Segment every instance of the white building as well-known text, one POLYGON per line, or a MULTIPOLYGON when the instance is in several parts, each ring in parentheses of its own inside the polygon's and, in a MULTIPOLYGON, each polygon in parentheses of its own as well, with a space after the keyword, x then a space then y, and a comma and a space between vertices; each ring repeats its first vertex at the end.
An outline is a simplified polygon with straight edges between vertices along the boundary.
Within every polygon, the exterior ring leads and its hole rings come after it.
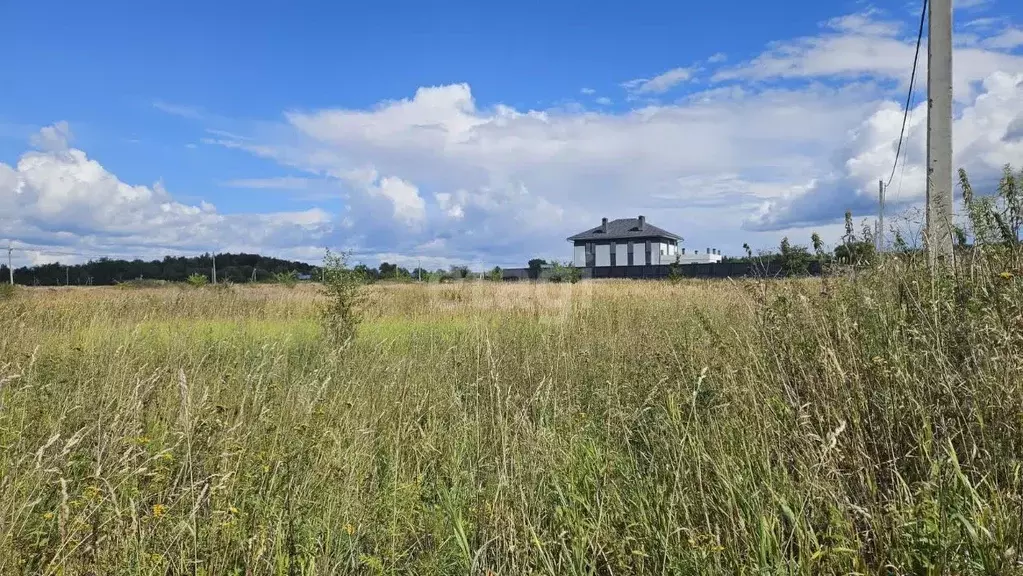
POLYGON ((647 223, 644 216, 610 221, 604 217, 600 226, 569 237, 568 241, 573 242, 574 248, 573 264, 579 268, 667 265, 676 262, 682 264, 719 262, 722 256, 709 248, 705 254, 693 253, 687 254, 684 248, 679 247, 680 236, 647 223))

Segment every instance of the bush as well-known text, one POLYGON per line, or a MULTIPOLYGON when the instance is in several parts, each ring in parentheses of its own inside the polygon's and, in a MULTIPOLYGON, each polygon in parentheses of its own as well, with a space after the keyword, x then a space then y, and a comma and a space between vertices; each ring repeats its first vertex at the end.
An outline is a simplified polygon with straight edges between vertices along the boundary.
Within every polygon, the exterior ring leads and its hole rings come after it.
POLYGON ((551 282, 558 283, 566 282, 573 284, 581 280, 581 270, 571 264, 564 264, 553 260, 548 278, 551 282))
POLYGON ((192 274, 187 277, 186 281, 189 286, 196 287, 200 287, 208 285, 209 279, 205 275, 199 274, 192 274))
POLYGON ((365 276, 347 266, 347 254, 335 254, 328 250, 325 256, 322 271, 322 291, 326 299, 321 310, 321 320, 325 334, 333 347, 337 349, 347 348, 353 340, 362 317, 361 306, 365 299, 364 288, 366 281, 365 276))
POLYGON ((289 271, 285 272, 281 272, 273 274, 273 282, 292 288, 298 283, 298 274, 294 271, 289 271))

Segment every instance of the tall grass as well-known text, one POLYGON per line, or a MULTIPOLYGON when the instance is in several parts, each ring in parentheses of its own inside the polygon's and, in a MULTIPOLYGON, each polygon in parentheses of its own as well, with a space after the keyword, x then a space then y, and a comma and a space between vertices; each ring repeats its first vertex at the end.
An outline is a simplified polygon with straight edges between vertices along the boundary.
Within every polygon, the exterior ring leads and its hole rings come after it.
POLYGON ((358 336, 343 354, 334 353, 316 327, 316 292, 300 288, 26 290, 0 304, 8 328, 0 338, 0 573, 63 574, 617 574, 756 573, 1001 574, 1019 571, 1022 512, 1020 458, 1023 436, 1023 290, 1016 272, 970 264, 972 273, 934 282, 912 265, 893 261, 855 280, 758 282, 589 282, 555 285, 373 286, 358 336))

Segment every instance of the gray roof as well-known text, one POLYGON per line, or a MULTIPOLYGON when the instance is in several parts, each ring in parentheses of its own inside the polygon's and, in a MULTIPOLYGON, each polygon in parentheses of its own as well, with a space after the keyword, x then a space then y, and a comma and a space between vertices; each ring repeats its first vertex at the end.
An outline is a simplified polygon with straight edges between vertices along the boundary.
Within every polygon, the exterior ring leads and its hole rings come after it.
POLYGON ((639 230, 639 218, 626 218, 607 221, 607 232, 603 232, 601 225, 569 237, 567 241, 625 239, 658 237, 681 240, 681 237, 651 224, 646 220, 643 230, 639 230))

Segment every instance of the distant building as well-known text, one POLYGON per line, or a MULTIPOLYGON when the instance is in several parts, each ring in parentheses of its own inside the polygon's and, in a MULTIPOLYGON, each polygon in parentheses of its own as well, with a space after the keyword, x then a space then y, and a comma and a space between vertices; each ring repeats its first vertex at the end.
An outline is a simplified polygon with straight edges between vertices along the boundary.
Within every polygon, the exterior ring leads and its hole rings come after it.
POLYGON ((683 264, 721 262, 721 255, 709 248, 705 254, 694 253, 686 254, 686 249, 679 246, 680 236, 648 223, 643 215, 636 218, 618 219, 611 221, 604 217, 598 227, 581 232, 566 239, 574 244, 573 264, 580 268, 648 266, 666 265, 676 262, 683 264))

